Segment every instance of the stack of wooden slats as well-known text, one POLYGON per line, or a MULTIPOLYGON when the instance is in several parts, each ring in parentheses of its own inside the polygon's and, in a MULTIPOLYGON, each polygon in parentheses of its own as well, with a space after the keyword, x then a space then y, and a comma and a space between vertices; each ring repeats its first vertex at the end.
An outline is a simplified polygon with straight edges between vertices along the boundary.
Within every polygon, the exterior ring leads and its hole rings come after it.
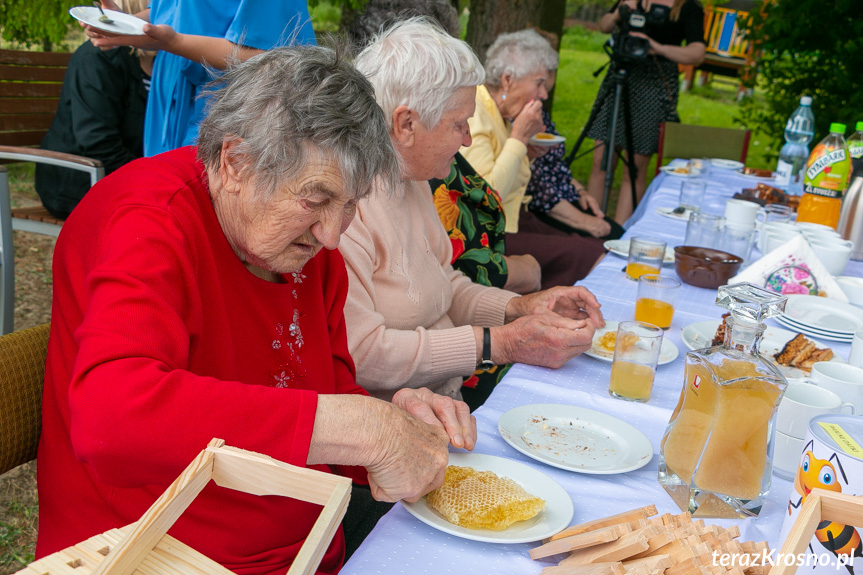
POLYGON ((693 521, 689 513, 657 515, 656 507, 652 505, 620 514, 569 527, 530 551, 533 560, 551 560, 567 554, 556 566, 550 566, 542 570, 542 575, 766 575, 769 567, 761 564, 765 550, 769 552, 767 543, 740 542, 738 527, 725 528, 706 524, 703 520, 693 521))

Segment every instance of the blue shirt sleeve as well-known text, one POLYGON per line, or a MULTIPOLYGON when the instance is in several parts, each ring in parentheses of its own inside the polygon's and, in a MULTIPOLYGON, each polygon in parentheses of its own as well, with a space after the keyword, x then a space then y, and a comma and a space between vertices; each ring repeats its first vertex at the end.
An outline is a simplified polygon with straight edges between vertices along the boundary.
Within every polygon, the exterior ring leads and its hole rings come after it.
POLYGON ((316 41, 306 1, 288 0, 281 0, 277 2, 263 2, 259 0, 242 0, 237 7, 234 18, 224 36, 228 40, 234 43, 263 50, 292 43, 303 44, 316 44, 316 41))

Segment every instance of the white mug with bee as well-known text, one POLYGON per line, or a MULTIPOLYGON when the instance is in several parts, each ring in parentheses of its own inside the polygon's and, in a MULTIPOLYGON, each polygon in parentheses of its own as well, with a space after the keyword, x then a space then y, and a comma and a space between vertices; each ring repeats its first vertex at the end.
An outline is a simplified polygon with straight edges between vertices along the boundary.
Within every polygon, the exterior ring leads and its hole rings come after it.
MULTIPOLYGON (((810 422, 806 436, 803 441, 798 463, 793 472, 793 483, 780 536, 780 542, 785 541, 810 491, 815 488, 852 495, 863 495, 863 419, 858 416, 838 414, 816 416, 810 422)), ((815 575, 855 575, 855 567, 863 574, 863 543, 860 528, 835 522, 819 524, 804 553, 806 562, 797 565, 805 565, 805 573, 815 575)))

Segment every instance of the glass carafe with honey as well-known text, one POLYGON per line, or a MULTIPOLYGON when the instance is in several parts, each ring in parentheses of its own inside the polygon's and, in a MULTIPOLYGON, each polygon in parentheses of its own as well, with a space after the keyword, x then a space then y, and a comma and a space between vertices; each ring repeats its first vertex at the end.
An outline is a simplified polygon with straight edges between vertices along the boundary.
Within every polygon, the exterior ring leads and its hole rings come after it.
POLYGON ((761 357, 758 347, 765 329, 764 319, 784 312, 786 297, 747 283, 719 287, 716 304, 729 310, 723 345, 688 352, 685 362, 685 378, 679 401, 673 413, 660 446, 659 481, 681 509, 697 517, 744 517, 757 515, 769 490, 772 470, 773 427, 776 410, 787 383, 775 364, 761 357))

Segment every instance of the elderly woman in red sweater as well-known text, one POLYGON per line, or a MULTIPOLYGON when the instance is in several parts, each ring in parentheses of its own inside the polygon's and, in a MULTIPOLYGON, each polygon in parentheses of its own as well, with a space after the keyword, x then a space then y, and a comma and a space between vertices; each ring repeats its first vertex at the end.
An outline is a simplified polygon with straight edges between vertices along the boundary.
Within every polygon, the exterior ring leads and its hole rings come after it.
MULTIPOLYGON (((345 472, 369 482, 372 494, 379 500, 417 499, 443 482, 448 443, 472 449, 477 431, 465 405, 424 390, 406 390, 387 402, 371 398, 355 384, 355 370, 347 345, 343 307, 347 292, 347 273, 336 245, 353 217, 357 201, 370 190, 373 180, 393 181, 398 177, 396 157, 369 82, 333 51, 316 47, 274 49, 238 65, 221 78, 200 131, 199 144, 128 164, 96 185, 67 221, 57 243, 54 262, 55 286, 38 462, 40 522, 37 556, 47 555, 108 529, 134 523, 212 437, 292 464, 330 471, 330 464, 349 466, 345 472)), ((172 535, 239 574, 285 573, 317 517, 320 507, 291 499, 254 496, 210 484, 172 528, 172 535)), ((336 572, 342 561, 345 540, 339 532, 321 562, 321 572, 336 572)))

